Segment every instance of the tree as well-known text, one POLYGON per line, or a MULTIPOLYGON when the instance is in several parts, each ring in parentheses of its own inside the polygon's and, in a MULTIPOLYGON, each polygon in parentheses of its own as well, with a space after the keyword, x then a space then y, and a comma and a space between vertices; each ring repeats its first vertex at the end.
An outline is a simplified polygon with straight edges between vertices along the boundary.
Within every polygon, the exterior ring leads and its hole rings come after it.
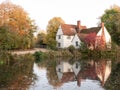
POLYGON ((4 2, 0 4, 0 26, 7 26, 9 29, 10 33, 12 33, 16 35, 18 37, 13 38, 16 39, 13 41, 17 42, 15 44, 16 47, 12 47, 17 49, 20 48, 25 49, 33 47, 33 32, 35 31, 36 27, 33 20, 30 19, 28 15, 24 10, 22 7, 16 5, 11 3, 12 2, 4 2))
POLYGON ((37 36, 36 44, 39 46, 39 45, 42 46, 46 44, 46 39, 45 41, 46 36, 46 33, 42 32, 40 32, 37 36))
POLYGON ((0 50, 7 50, 11 49, 14 44, 14 37, 12 33, 10 33, 9 29, 5 26, 1 26, 0 29, 0 50))
POLYGON ((103 22, 104 22, 106 27, 109 31, 112 37, 112 39, 116 44, 120 45, 120 7, 115 5, 109 9, 108 9, 104 12, 106 13, 102 15, 101 20, 103 22))
POLYGON ((93 50, 94 48, 95 50, 95 43, 96 37, 96 33, 92 33, 88 34, 85 38, 85 43, 87 44, 88 48, 93 50))
POLYGON ((57 17, 52 18, 48 23, 47 28, 47 34, 46 41, 49 48, 54 49, 56 46, 56 39, 55 41, 57 31, 59 27, 59 25, 64 23, 65 22, 61 19, 63 18, 57 17))

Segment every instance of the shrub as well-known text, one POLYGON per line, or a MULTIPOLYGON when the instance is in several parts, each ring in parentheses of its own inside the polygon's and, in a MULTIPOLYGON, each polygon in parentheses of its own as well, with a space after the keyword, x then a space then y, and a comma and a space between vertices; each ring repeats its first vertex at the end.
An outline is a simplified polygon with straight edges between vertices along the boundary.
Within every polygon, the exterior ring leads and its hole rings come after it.
POLYGON ((75 49, 76 48, 72 45, 67 48, 73 55, 73 53, 75 49))
POLYGON ((35 59, 36 64, 37 62, 41 62, 43 59, 47 58, 47 54, 41 51, 38 51, 34 53, 35 59))

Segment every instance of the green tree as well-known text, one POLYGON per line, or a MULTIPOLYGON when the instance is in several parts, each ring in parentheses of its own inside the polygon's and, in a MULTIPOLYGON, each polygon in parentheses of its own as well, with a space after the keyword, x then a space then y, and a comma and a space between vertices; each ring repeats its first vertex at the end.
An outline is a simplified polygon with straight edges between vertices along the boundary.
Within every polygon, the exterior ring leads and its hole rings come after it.
POLYGON ((28 15, 24 10, 22 7, 16 5, 11 3, 12 2, 4 2, 0 4, 0 26, 7 26, 9 28, 9 32, 13 34, 15 34, 14 37, 14 43, 16 45, 13 45, 14 50, 15 49, 21 49, 22 46, 22 49, 32 48, 33 46, 33 33, 36 29, 36 27, 33 20, 30 19, 28 15))
POLYGON ((115 5, 109 9, 107 9, 103 15, 102 14, 101 21, 104 22, 106 27, 109 31, 112 37, 112 39, 116 44, 120 45, 120 7, 115 5))
POLYGON ((46 33, 42 32, 41 32, 37 35, 37 39, 36 42, 37 46, 42 46, 40 45, 46 44, 46 33))
POLYGON ((14 39, 12 36, 12 35, 9 30, 6 26, 2 26, 1 28, 0 26, 0 50, 6 50, 11 49, 14 39))
POLYGON ((59 27, 59 25, 64 23, 64 22, 61 17, 56 17, 52 18, 48 23, 47 28, 47 34, 46 41, 49 48, 54 49, 55 49, 56 45, 56 39, 55 41, 57 31, 59 27))

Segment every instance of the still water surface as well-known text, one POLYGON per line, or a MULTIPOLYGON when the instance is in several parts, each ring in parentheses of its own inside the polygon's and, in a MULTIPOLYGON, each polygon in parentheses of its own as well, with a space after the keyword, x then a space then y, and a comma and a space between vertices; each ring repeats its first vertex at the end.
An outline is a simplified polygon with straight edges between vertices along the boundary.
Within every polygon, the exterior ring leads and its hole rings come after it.
POLYGON ((19 61, 10 63, 7 65, 0 65, 0 90, 120 90, 120 60, 102 59, 92 60, 86 59, 88 60, 81 60, 73 59, 68 58, 68 59, 57 58, 57 59, 46 60, 42 60, 34 62, 34 60, 24 60, 24 59, 19 61))
POLYGON ((57 60, 53 60, 53 62, 50 61, 49 63, 45 62, 45 63, 42 62, 38 63, 34 63, 34 69, 33 67, 34 73, 37 77, 37 80, 36 80, 34 85, 30 86, 29 90, 105 90, 104 85, 109 77, 111 73, 111 60, 77 60, 63 60, 59 59, 57 60))

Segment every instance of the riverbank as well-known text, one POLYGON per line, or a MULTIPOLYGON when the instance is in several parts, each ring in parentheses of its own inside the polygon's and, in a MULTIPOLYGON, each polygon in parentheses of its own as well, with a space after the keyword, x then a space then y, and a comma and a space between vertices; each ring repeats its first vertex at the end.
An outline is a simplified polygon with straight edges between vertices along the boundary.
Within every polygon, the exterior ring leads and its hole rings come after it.
POLYGON ((10 51, 10 52, 12 55, 17 54, 18 55, 29 54, 27 53, 32 54, 36 54, 34 53, 38 52, 37 55, 38 57, 40 54, 40 57, 44 57, 47 58, 45 57, 49 58, 62 57, 77 57, 81 58, 79 57, 86 58, 88 57, 93 58, 107 58, 105 57, 109 58, 107 57, 112 58, 116 58, 116 59, 120 57, 120 48, 114 49, 115 50, 105 51, 107 50, 103 51, 99 51, 93 50, 94 51, 89 50, 83 51, 85 52, 76 49, 70 50, 72 49, 60 49, 53 51, 55 50, 44 49, 46 48, 35 48, 33 49, 26 50, 22 50, 10 51))
POLYGON ((36 52, 42 51, 43 52, 48 52, 49 50, 48 49, 40 48, 33 48, 35 49, 25 50, 17 50, 11 51, 11 54, 15 54, 19 55, 24 54, 29 54, 27 53, 34 54, 36 52))

